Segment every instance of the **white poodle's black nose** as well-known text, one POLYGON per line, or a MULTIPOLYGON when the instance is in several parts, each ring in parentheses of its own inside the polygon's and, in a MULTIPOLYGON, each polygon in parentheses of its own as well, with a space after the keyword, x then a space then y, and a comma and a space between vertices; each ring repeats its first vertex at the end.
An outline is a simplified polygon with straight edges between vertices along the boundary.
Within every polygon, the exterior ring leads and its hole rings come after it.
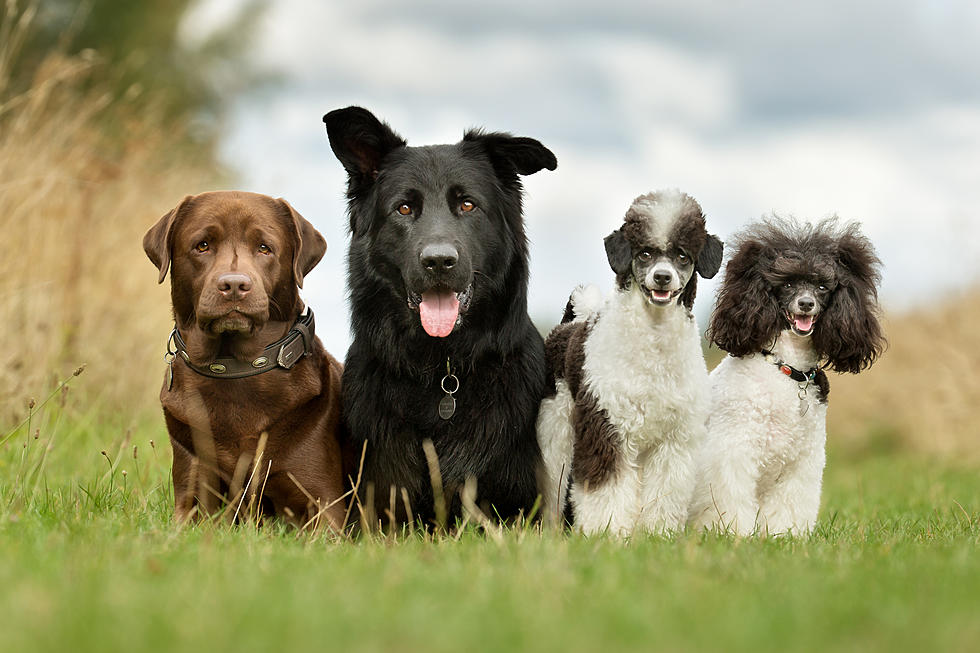
POLYGON ((662 271, 655 271, 653 274, 653 279, 655 283, 659 286, 666 286, 672 282, 673 276, 670 272, 662 271))

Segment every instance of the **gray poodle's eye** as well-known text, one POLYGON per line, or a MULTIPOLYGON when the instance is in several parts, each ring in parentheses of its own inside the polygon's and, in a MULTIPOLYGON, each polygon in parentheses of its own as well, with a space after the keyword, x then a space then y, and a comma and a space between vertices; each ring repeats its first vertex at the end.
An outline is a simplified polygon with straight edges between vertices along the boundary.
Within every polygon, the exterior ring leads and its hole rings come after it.
POLYGON ((653 255, 650 250, 643 250, 636 256, 640 260, 647 261, 651 259, 653 255))

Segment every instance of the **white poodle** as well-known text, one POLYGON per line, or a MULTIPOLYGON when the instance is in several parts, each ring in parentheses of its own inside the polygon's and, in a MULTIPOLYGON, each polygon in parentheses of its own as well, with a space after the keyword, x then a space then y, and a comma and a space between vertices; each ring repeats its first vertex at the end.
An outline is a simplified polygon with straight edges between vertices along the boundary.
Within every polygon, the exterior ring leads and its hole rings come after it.
POLYGON ((572 296, 563 323, 550 332, 545 349, 555 377, 555 394, 543 400, 538 420, 538 437, 544 459, 540 479, 546 522, 556 523, 565 512, 566 490, 569 486, 574 526, 589 534, 607 530, 621 537, 638 530, 664 532, 684 527, 695 483, 695 452, 703 437, 708 405, 707 375, 698 328, 691 311, 696 291, 696 273, 711 279, 721 266, 722 242, 706 232, 702 209, 694 199, 677 191, 664 191, 638 197, 627 212, 624 225, 605 239, 607 258, 616 276, 617 288, 603 305, 597 289, 578 289, 572 296))

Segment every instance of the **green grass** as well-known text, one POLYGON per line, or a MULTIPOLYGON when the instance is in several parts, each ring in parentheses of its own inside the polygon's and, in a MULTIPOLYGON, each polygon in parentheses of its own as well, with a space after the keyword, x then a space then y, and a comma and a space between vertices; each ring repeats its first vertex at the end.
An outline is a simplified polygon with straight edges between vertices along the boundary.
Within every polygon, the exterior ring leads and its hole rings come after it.
POLYGON ((893 451, 830 452, 819 531, 809 538, 743 539, 688 533, 671 538, 641 537, 627 543, 526 529, 507 530, 499 540, 469 530, 457 536, 378 538, 336 541, 325 535, 311 537, 275 524, 261 528, 208 524, 181 529, 170 522, 169 449, 161 419, 147 419, 128 432, 99 411, 75 412, 55 399, 0 447, 0 651, 113 651, 196 650, 273 651, 658 650, 975 650, 980 639, 980 476, 977 471, 893 451))

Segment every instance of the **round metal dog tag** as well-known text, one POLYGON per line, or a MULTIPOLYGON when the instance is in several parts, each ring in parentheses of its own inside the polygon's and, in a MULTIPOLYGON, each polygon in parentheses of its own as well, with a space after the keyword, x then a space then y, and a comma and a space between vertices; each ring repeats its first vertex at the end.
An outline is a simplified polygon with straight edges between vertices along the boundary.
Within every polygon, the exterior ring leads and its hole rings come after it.
POLYGON ((455 411, 456 401, 451 395, 447 394, 440 401, 438 405, 438 414, 442 419, 447 420, 451 418, 455 411))

